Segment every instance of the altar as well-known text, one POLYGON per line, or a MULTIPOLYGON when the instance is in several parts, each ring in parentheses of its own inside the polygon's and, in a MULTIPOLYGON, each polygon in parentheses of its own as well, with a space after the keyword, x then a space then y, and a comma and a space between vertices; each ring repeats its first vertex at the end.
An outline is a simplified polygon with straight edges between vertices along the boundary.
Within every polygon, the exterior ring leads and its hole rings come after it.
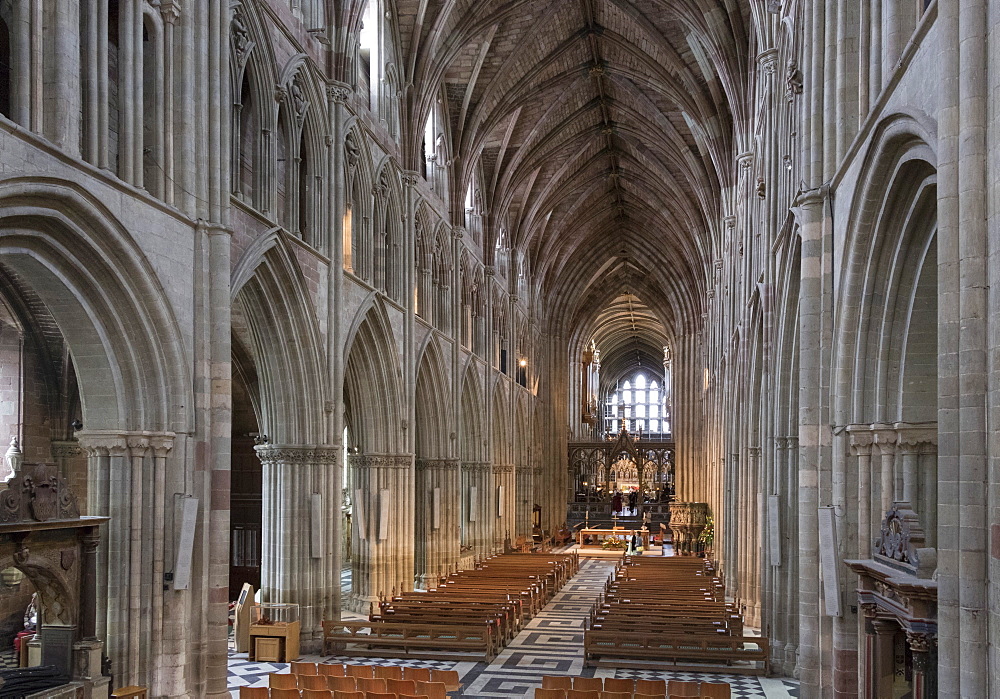
POLYGON ((629 529, 618 527, 612 528, 583 528, 577 531, 577 541, 581 548, 588 547, 601 547, 604 540, 614 537, 618 538, 622 538, 627 542, 631 540, 632 536, 638 534, 643 548, 649 550, 650 532, 646 529, 629 529), (584 543, 587 538, 591 539, 590 543, 584 543))

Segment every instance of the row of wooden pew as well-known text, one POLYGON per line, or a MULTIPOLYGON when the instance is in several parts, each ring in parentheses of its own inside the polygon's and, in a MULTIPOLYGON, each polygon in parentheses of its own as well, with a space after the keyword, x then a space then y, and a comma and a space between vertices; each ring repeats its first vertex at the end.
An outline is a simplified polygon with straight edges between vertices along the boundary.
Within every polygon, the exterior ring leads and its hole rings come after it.
POLYGON ((766 639, 744 635, 742 617, 737 607, 726 601, 724 586, 708 562, 701 558, 626 556, 606 585, 604 592, 592 610, 584 639, 586 664, 616 667, 649 665, 660 669, 664 661, 673 663, 672 669, 766 674, 768 670, 768 648, 766 639))
POLYGON ((651 680, 620 678, 595 678, 556 676, 544 676, 541 688, 535 690, 535 699, 663 699, 677 697, 697 697, 707 699, 729 699, 731 695, 730 685, 723 683, 689 682, 674 680, 651 680))
POLYGON ((526 621, 533 617, 579 568, 579 554, 527 553, 506 553, 484 559, 472 568, 443 577, 435 588, 425 591, 410 592, 384 599, 372 610, 368 621, 324 621, 324 652, 348 656, 413 658, 426 657, 438 660, 479 660, 490 662, 516 635, 526 621))

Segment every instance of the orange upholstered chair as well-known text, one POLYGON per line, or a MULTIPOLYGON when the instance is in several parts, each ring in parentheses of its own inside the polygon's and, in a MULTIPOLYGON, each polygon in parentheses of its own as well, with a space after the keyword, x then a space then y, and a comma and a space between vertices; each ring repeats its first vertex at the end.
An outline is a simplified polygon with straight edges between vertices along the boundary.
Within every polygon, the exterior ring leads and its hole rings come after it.
POLYGON ((416 687, 413 693, 421 695, 425 695, 431 699, 448 699, 447 689, 444 683, 438 682, 416 682, 416 687))
POLYGON ((730 699, 731 695, 731 686, 727 683, 714 683, 702 682, 700 685, 700 697, 704 699, 730 699))
POLYGON ((386 687, 388 692, 399 694, 416 694, 416 683, 414 680, 392 679, 386 679, 386 687))
POLYGON ((693 697, 700 697, 700 683, 696 682, 673 680, 667 681, 667 694, 672 696, 693 697))
POLYGON ((566 690, 562 689, 536 688, 534 695, 535 699, 566 699, 566 690))
POLYGON ((364 665, 345 665, 345 671, 346 675, 358 678, 374 678, 374 669, 372 666, 364 665))
POLYGON ((269 699, 269 689, 266 687, 240 687, 240 699, 269 699))
POLYGON ((458 691, 461 687, 460 677, 458 672, 453 670, 438 670, 432 669, 430 672, 430 681, 436 682, 440 682, 445 684, 448 692, 453 692, 458 691))
POLYGON ((288 690, 293 689, 298 690, 297 679, 296 675, 287 674, 271 673, 269 676, 269 685, 270 689, 288 690))
POLYGON ((572 688, 576 690, 595 691, 600 692, 604 690, 604 684, 603 679, 599 678, 574 677, 572 681, 573 683, 572 688))
POLYGON ((346 674, 344 664, 318 664, 318 674, 328 676, 344 677, 346 674))
POLYGON ((431 681, 431 670, 427 668, 417 668, 403 667, 403 679, 408 679, 416 681, 431 681))
POLYGON ((636 679, 634 692, 649 695, 663 697, 666 693, 666 682, 663 680, 654 680, 636 679))
POLYGON ((621 693, 625 693, 632 694, 635 690, 635 682, 633 679, 625 678, 604 678, 604 692, 621 693))
POLYGON ((290 662, 290 673, 298 675, 317 675, 318 673, 316 663, 308 662, 290 662))
POLYGON ((542 688, 549 689, 554 689, 569 690, 573 688, 573 681, 571 677, 563 676, 543 676, 542 681, 542 688))

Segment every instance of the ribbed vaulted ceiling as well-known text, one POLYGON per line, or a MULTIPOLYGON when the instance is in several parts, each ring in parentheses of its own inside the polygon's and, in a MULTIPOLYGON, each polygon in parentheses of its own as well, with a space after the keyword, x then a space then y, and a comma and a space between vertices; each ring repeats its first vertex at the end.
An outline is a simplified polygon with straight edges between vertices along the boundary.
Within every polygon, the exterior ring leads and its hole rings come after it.
MULTIPOLYGON (((731 0, 407 0, 397 3, 402 54, 413 85, 406 91, 409 123, 421 123, 445 89, 456 175, 464 184, 481 164, 489 225, 487 241, 503 227, 513 245, 526 251, 553 330, 573 335, 583 324, 596 329, 601 312, 621 306, 614 300, 629 292, 638 295, 670 336, 681 321, 699 316, 725 184, 731 180, 734 124, 744 119, 743 88, 747 73, 749 2, 731 0)), ((453 209, 459 212, 464 185, 453 192, 453 209)), ((419 154, 419 133, 403 151, 419 154)), ((647 345, 661 341, 650 334, 647 345)))

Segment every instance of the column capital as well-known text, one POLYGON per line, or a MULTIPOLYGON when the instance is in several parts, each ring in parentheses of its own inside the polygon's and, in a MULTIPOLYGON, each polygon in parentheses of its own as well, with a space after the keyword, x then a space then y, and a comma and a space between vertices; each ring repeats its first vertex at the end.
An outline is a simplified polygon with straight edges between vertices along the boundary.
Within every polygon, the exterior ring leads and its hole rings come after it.
POLYGON ((176 435, 173 433, 164 433, 162 434, 154 435, 150 437, 150 445, 154 453, 154 457, 159 458, 165 458, 172 449, 176 435))
POLYGON ((133 457, 143 457, 150 448, 150 438, 146 435, 129 435, 126 440, 129 451, 133 457))
POLYGON ((493 474, 514 473, 514 466, 511 464, 493 464, 492 467, 493 474))
POLYGON ((928 653, 936 643, 936 636, 932 634, 920 632, 907 631, 906 635, 907 641, 913 653, 928 653))
POLYGON ((120 456, 124 454, 127 447, 127 433, 112 431, 95 430, 78 432, 78 440, 81 448, 87 452, 88 456, 120 456))
POLYGON ((374 470, 382 470, 397 469, 406 470, 412 467, 414 462, 413 455, 407 454, 362 454, 348 457, 351 463, 355 468, 374 470))
POLYGON ((419 472, 426 471, 450 472, 459 470, 460 464, 459 460, 447 459, 435 459, 417 458, 415 461, 415 470, 419 472))
POLYGON ((930 425, 924 424, 900 423, 893 424, 897 434, 898 443, 904 453, 918 453, 922 447, 929 445, 937 446, 937 424, 930 425))
POLYGON ((334 465, 340 462, 340 446, 332 445, 282 445, 263 444, 253 447, 262 463, 270 465, 283 464, 295 465, 326 464, 334 465))
POLYGON ((892 425, 885 423, 876 423, 871 425, 871 432, 874 438, 874 444, 879 446, 883 453, 887 447, 895 447, 898 439, 898 435, 895 429, 892 425))
POLYGON ((327 86, 327 96, 330 101, 336 104, 346 104, 352 91, 352 87, 348 84, 335 81, 327 86))
POLYGON ((463 472, 474 473, 487 473, 491 471, 492 465, 490 462, 461 462, 461 468, 463 472))
POLYGON ((848 434, 852 451, 856 455, 861 455, 869 453, 874 442, 874 436, 869 425, 857 424, 847 425, 846 430, 848 434))

